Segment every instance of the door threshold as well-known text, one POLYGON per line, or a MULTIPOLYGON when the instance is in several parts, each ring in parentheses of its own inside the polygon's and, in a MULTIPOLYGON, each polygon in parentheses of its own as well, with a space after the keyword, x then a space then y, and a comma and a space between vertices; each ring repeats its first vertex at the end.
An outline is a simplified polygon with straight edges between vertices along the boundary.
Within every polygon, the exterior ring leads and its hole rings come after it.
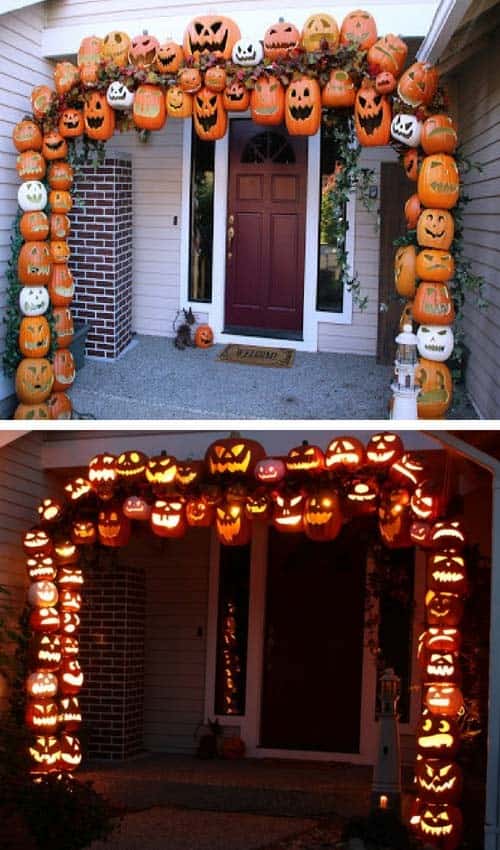
POLYGON ((267 758, 288 760, 326 762, 343 762, 362 765, 373 764, 373 757, 367 753, 343 753, 322 751, 285 749, 279 748, 258 746, 254 748, 248 748, 247 754, 255 758, 267 758))
POLYGON ((221 334, 233 335, 245 337, 257 337, 266 340, 276 340, 303 341, 303 335, 301 331, 279 330, 275 330, 269 331, 258 328, 232 325, 226 325, 221 334))

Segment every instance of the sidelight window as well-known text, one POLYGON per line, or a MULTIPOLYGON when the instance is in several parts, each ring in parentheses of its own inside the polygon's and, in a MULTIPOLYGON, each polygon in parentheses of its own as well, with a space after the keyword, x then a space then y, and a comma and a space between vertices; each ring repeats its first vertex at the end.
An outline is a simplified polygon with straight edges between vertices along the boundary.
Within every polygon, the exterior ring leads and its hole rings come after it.
POLYGON ((216 674, 215 711, 216 715, 239 716, 245 714, 245 698, 247 653, 250 569, 250 545, 232 547, 222 546, 220 556, 219 601, 217 636, 217 659, 216 674))
POLYGON ((336 145, 327 128, 323 126, 321 130, 320 151, 320 204, 317 290, 317 310, 338 313, 344 313, 344 288, 341 276, 340 259, 345 251, 346 243, 347 219, 346 204, 336 205, 332 192, 338 172, 337 150, 336 145))
POLYGON ((212 299, 212 257, 214 209, 214 176, 215 142, 201 140, 193 130, 191 153, 190 221, 189 301, 210 303, 212 299))

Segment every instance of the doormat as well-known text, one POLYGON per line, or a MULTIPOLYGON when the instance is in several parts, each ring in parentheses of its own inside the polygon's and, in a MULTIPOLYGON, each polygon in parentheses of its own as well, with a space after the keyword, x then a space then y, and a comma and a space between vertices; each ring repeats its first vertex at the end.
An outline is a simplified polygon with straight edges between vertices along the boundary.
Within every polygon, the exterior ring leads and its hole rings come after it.
POLYGON ((289 368, 293 365, 295 354, 295 350, 286 348, 269 348, 258 346, 234 344, 228 344, 218 356, 217 360, 233 363, 238 363, 246 365, 254 365, 268 367, 285 368, 289 368))

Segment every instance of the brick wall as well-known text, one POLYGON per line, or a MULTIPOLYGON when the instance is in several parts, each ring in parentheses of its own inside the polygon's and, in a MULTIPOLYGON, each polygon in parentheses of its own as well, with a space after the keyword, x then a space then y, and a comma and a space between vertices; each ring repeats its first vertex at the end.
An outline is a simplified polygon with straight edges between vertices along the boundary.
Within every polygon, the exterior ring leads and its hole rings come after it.
POLYGON ((85 677, 85 684, 81 694, 81 704, 84 721, 82 737, 87 755, 93 758, 122 759, 131 757, 143 749, 144 651, 145 616, 145 575, 143 567, 127 565, 123 559, 125 553, 110 551, 98 553, 96 560, 88 563, 82 562, 85 578, 85 587, 80 638, 81 662, 85 677))
POLYGON ((77 200, 71 215, 72 229, 70 240, 72 255, 70 264, 75 280, 75 298, 72 304, 73 318, 85 321, 91 327, 87 339, 86 353, 92 356, 115 359, 130 341, 132 334, 132 250, 133 234, 132 211, 132 162, 124 158, 107 158, 101 167, 84 167, 74 185, 74 196, 77 200))

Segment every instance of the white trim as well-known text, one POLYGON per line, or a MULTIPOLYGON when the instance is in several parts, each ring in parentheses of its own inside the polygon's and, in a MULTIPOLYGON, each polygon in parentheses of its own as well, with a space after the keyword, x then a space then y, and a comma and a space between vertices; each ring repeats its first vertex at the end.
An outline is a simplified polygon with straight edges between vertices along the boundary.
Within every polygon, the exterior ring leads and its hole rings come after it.
POLYGON ((474 0, 442 0, 436 11, 429 30, 416 55, 416 60, 435 63, 439 60, 463 18, 474 0))
POLYGON ((189 302, 189 273, 190 251, 190 197, 191 175, 192 129, 192 118, 186 118, 183 123, 182 156, 181 195, 181 211, 180 268, 180 298, 179 307, 190 306, 194 309, 200 310, 200 303, 189 302))

